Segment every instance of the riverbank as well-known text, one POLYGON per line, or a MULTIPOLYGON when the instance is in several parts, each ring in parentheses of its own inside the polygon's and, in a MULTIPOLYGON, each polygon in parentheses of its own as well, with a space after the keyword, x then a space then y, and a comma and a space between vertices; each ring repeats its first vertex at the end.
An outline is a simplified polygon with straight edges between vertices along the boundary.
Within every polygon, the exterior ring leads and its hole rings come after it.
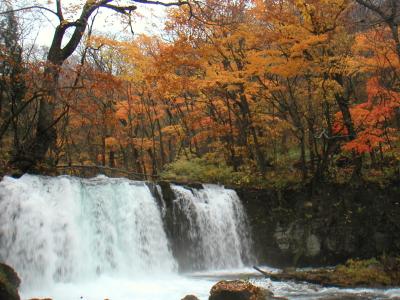
POLYGON ((383 257, 379 259, 374 258, 367 260, 349 260, 343 265, 339 265, 335 267, 327 268, 322 268, 307 270, 286 269, 281 272, 275 273, 269 273, 257 268, 259 272, 274 281, 283 281, 306 282, 320 285, 324 287, 355 288, 389 288, 400 287, 400 257, 383 257))

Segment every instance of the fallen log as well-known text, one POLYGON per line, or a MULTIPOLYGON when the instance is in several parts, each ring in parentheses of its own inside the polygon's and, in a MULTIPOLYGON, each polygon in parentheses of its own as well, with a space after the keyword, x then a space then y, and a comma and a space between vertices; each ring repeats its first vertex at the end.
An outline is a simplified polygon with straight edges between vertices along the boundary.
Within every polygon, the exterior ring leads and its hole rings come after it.
POLYGON ((256 266, 253 266, 253 268, 265 276, 270 277, 271 273, 266 272, 262 270, 256 266))

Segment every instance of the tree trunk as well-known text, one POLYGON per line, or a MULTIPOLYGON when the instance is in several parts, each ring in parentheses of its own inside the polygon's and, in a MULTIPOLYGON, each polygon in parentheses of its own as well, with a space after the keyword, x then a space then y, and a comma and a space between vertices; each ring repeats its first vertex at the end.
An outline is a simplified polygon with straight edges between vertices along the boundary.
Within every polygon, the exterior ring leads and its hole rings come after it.
MULTIPOLYGON (((335 97, 343 117, 343 121, 348 133, 348 140, 352 141, 357 137, 356 133, 352 119, 347 99, 341 95, 337 94, 335 97)), ((353 177, 357 178, 361 177, 362 161, 362 157, 357 153, 353 151, 353 156, 354 166, 355 168, 353 172, 353 177)))
MULTIPOLYGON (((47 57, 47 65, 45 69, 44 76, 43 90, 47 92, 47 95, 41 98, 39 104, 38 120, 36 127, 36 133, 32 140, 27 142, 24 146, 24 152, 21 157, 15 160, 20 164, 16 167, 23 172, 37 172, 40 165, 45 162, 46 154, 51 147, 56 144, 57 134, 55 126, 59 120, 54 115, 57 102, 57 86, 60 73, 61 67, 65 60, 70 57, 80 43, 86 28, 90 15, 99 7, 99 3, 87 1, 78 20, 71 23, 63 19, 61 10, 61 6, 59 6, 58 16, 60 20, 60 24, 56 27, 52 42, 47 57), (64 47, 62 47, 64 37, 67 29, 74 28, 72 35, 64 47)), ((51 162, 49 166, 53 167, 51 162)))

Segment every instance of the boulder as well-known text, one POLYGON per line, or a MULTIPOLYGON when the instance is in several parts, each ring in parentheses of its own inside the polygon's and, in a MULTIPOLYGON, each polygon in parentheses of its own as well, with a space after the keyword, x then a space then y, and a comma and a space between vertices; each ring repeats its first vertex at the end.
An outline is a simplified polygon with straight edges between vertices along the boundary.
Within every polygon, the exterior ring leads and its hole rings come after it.
POLYGON ((199 300, 196 296, 192 295, 188 295, 183 298, 180 300, 199 300))
POLYGON ((18 292, 18 288, 20 284, 20 280, 16 272, 9 266, 5 264, 1 263, 0 264, 0 299, 15 300, 20 300, 20 298, 18 292))
POLYGON ((261 287, 256 286, 249 282, 245 281, 237 280, 232 281, 221 281, 213 286, 210 292, 209 300, 263 300, 282 299, 286 298, 282 298, 274 297, 273 293, 270 291, 261 287))

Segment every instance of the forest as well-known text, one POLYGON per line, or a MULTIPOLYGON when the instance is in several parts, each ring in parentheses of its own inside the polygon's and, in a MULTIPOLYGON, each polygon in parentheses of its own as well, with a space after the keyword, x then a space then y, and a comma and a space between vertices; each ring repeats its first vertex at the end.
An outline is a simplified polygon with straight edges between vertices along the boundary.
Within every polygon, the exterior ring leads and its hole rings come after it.
POLYGON ((282 186, 305 183, 374 181, 383 183, 400 177, 400 2, 393 0, 233 0, 178 1, 173 3, 153 1, 128 1, 126 5, 111 1, 88 1, 67 9, 58 0, 49 6, 18 6, 18 1, 1 1, 0 16, 0 168, 2 174, 68 174, 86 176, 101 172, 111 176, 117 174, 139 179, 161 179, 182 182, 211 182, 239 186, 282 186), (167 6, 167 17, 159 35, 133 34, 120 39, 93 29, 97 11, 110 9, 129 23, 138 3, 167 6), (28 12, 54 15, 57 19, 50 48, 25 42, 27 27, 23 17, 28 12))
POLYGON ((308 299, 331 300, 400 299, 400 0, 0 0, 0 299, 63 300, 208 300, 289 300, 308 299), (161 13, 153 19, 151 8, 161 13), (142 30, 149 25, 153 31, 142 30))

